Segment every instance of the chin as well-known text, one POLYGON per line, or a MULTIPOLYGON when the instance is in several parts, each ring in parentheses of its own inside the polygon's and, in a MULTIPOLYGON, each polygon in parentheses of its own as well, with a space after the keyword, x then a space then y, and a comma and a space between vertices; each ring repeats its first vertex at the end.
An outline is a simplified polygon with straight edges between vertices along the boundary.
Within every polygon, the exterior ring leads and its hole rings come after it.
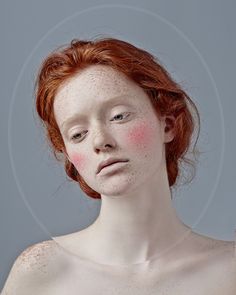
POLYGON ((126 182, 127 183, 122 184, 121 181, 115 184, 111 182, 106 186, 107 185, 103 185, 103 188, 99 190, 97 190, 101 195, 113 197, 119 197, 126 194, 130 193, 130 187, 131 189, 130 182, 129 184, 126 179, 126 182))

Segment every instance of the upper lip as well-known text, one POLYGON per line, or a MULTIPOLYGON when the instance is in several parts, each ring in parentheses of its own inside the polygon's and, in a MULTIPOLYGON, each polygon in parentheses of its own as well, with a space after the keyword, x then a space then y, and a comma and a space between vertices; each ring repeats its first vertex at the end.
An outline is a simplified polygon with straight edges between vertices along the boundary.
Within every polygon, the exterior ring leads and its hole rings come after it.
POLYGON ((97 171, 97 175, 102 169, 103 168, 108 165, 113 163, 120 162, 125 162, 129 161, 126 159, 114 158, 110 158, 106 160, 101 162, 98 166, 97 171))

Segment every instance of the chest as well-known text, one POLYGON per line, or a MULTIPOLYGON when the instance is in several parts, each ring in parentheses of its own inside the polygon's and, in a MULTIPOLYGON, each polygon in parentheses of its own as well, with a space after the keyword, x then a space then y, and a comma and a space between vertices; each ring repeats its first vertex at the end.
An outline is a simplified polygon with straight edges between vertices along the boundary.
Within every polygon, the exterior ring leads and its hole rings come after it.
POLYGON ((69 294, 74 295, 81 294, 92 295, 96 294, 111 295, 129 295, 133 294, 140 295, 190 295, 219 295, 225 294, 230 295, 235 295, 235 287, 232 282, 233 278, 231 273, 211 266, 199 269, 199 267, 179 270, 177 272, 173 271, 163 273, 161 270, 151 270, 144 272, 125 271, 110 269, 83 268, 70 271, 70 272, 63 276, 57 281, 47 286, 46 294, 55 294, 62 295, 69 294))

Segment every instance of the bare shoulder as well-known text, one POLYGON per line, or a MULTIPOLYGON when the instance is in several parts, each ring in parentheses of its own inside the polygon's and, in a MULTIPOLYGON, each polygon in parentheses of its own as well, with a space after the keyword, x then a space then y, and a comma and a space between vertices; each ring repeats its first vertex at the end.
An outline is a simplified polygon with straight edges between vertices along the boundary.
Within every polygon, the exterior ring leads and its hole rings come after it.
POLYGON ((20 294, 18 295, 25 294, 23 295, 32 294, 42 294, 43 291, 48 285, 57 280, 61 270, 64 269, 65 271, 68 261, 61 254, 61 249, 56 242, 52 240, 48 240, 34 244, 28 247, 18 256, 13 265, 11 269, 2 291, 1 295, 20 294))
POLYGON ((227 294, 231 295, 236 294, 236 250, 234 241, 227 241, 219 240, 212 238, 196 234, 194 238, 196 243, 196 247, 198 247, 200 255, 199 256, 200 265, 199 269, 201 269, 203 277, 202 282, 206 282, 212 289, 213 287, 216 293, 213 294, 227 294))
POLYGON ((216 253, 216 258, 215 263, 213 262, 212 264, 215 269, 216 277, 215 286, 218 291, 222 290, 222 293, 231 295, 236 294, 236 261, 235 242, 233 241, 218 241, 217 243, 218 245, 216 253))
POLYGON ((230 281, 231 282, 232 282, 234 287, 235 293, 236 295, 236 253, 235 242, 233 241, 220 241, 219 250, 219 266, 222 265, 224 270, 225 270, 225 275, 227 275, 230 281))
POLYGON ((201 235, 195 233, 195 241, 194 239, 195 244, 200 250, 203 254, 205 254, 210 257, 215 257, 217 256, 219 260, 218 261, 224 262, 230 265, 234 266, 236 261, 236 252, 235 243, 234 241, 230 241, 220 240, 205 236, 201 235))

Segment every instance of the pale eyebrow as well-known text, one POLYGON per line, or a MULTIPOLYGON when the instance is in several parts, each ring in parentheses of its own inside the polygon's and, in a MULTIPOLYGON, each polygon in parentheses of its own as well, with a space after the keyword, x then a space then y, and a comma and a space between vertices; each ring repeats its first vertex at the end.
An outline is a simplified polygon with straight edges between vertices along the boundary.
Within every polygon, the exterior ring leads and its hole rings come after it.
MULTIPOLYGON (((104 102, 102 102, 99 108, 99 110, 100 110, 105 107, 107 107, 116 103, 117 102, 122 102, 122 104, 127 105, 131 105, 131 101, 130 103, 127 99, 128 95, 123 95, 116 96, 104 102)), ((72 125, 76 122, 77 122, 81 119, 86 117, 86 115, 78 113, 75 114, 64 121, 63 122, 61 125, 61 128, 64 130, 68 127, 72 125)), ((118 103, 117 104, 118 106, 118 103)))

